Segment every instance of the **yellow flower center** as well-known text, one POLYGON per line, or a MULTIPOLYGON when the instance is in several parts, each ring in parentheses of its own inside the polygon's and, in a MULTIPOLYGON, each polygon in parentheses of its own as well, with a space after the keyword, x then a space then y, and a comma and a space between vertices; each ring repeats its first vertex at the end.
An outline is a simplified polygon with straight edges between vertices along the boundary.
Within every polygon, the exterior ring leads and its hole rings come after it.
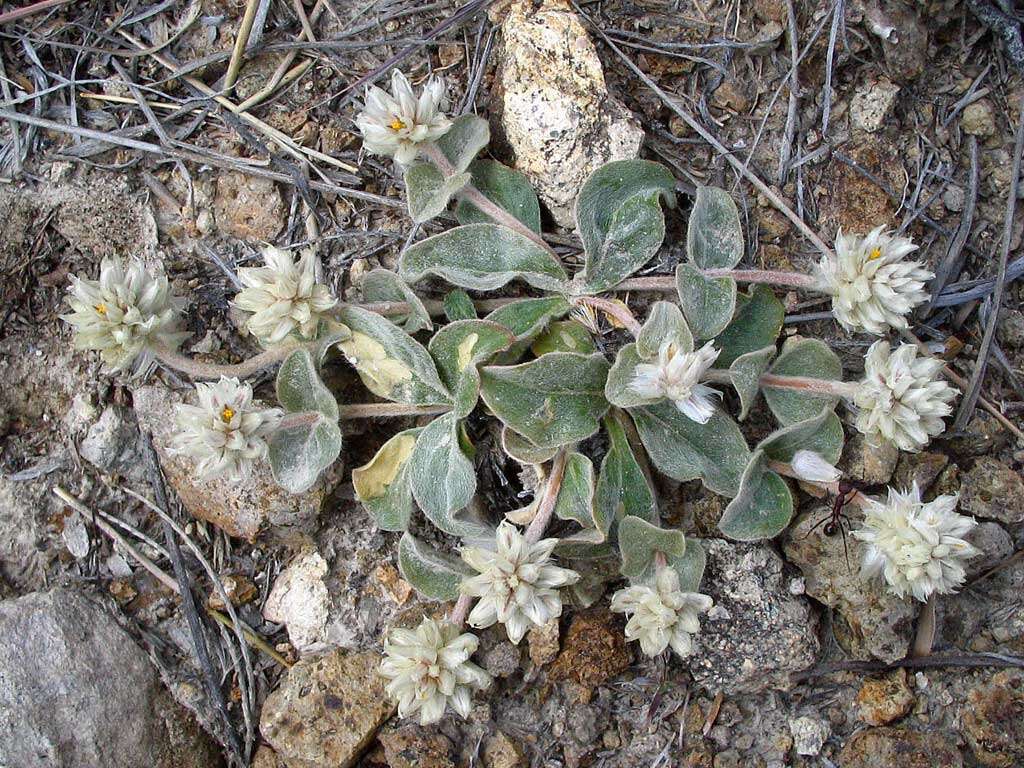
POLYGON ((882 256, 882 251, 880 247, 875 247, 870 253, 868 257, 869 261, 878 259, 882 256))
POLYGON ((221 412, 220 417, 223 423, 227 424, 231 421, 235 414, 235 411, 229 406, 225 406, 221 412))
POLYGON ((104 303, 100 303, 94 307, 98 314, 105 317, 107 314, 107 308, 104 303))
POLYGON ((407 127, 406 125, 399 117, 395 116, 389 126, 393 131, 397 132, 407 127))

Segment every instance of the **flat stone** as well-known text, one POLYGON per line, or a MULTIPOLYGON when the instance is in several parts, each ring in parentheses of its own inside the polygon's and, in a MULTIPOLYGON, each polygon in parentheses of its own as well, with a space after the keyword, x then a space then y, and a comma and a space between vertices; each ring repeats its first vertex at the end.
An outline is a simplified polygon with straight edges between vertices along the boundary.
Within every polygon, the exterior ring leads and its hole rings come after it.
POLYGON ((881 130, 889 122, 900 88, 885 78, 873 82, 869 82, 858 90, 854 95, 850 104, 850 116, 854 127, 860 130, 868 132, 875 132, 881 130))
POLYGON ((273 528, 281 535, 313 529, 325 495, 323 480, 306 492, 294 496, 275 485, 268 464, 258 465, 246 480, 231 483, 217 480, 202 480, 197 477, 190 458, 173 454, 170 449, 175 427, 174 405, 184 401, 179 395, 162 386, 143 386, 132 391, 133 401, 141 430, 150 431, 165 475, 186 508, 192 515, 220 527, 226 534, 253 541, 264 529, 273 528))
POLYGON ((271 180, 248 176, 235 172, 227 172, 218 177, 213 205, 217 226, 221 232, 245 241, 270 241, 277 233, 283 224, 284 210, 281 196, 275 184, 271 180))
POLYGON ((540 667, 552 662, 558 654, 560 649, 560 627, 559 618, 554 618, 541 627, 534 627, 529 630, 527 637, 530 659, 535 666, 540 667))
POLYGON ((457 756, 452 741, 433 727, 426 728, 410 723, 397 723, 384 729, 379 737, 389 768, 457 768, 457 756))
POLYGON ((266 698, 260 720, 260 732, 288 768, 348 768, 355 763, 372 741, 380 727, 395 709, 385 692, 384 681, 377 672, 381 658, 378 650, 354 653, 337 650, 319 658, 301 660, 290 669, 277 688, 266 698))
POLYGON ((945 768, 962 768, 963 761, 960 753, 945 733, 937 732, 922 732, 901 728, 882 727, 865 729, 854 734, 846 743, 839 756, 838 764, 844 768, 931 768, 938 766, 945 768))
POLYGON ((949 458, 946 454, 929 452, 905 453, 900 455, 892 480, 893 484, 900 489, 908 489, 915 483, 924 492, 932 486, 949 463, 949 458))
POLYGON ((556 681, 562 680, 576 683, 580 689, 580 699, 585 703, 589 701, 595 688, 628 668, 633 658, 626 644, 623 629, 617 617, 604 607, 600 607, 576 614, 571 621, 562 649, 550 671, 550 679, 556 681))
POLYGON ((290 641, 299 653, 303 654, 322 648, 326 640, 326 628, 329 610, 329 594, 323 578, 328 573, 328 564, 316 550, 306 550, 297 555, 281 572, 275 581, 264 606, 263 615, 268 621, 285 624, 290 641))
POLYGON ((844 162, 829 163, 814 191, 819 208, 820 229, 832 239, 840 227, 844 233, 864 235, 879 225, 893 226, 894 222, 895 206, 887 191, 874 180, 882 181, 889 190, 900 190, 905 182, 901 152, 894 143, 885 138, 886 134, 880 132, 873 134, 855 134, 844 147, 843 155, 856 163, 858 169, 844 162))
MULTIPOLYGON (((806 594, 838 611, 834 629, 837 638, 848 653, 859 659, 874 657, 889 662, 903 658, 911 640, 918 609, 912 600, 898 598, 890 594, 881 580, 864 580, 859 573, 864 544, 850 535, 825 536, 819 523, 828 516, 829 510, 821 508, 799 516, 789 529, 783 542, 783 549, 788 559, 804 573, 806 594)), ((849 526, 855 529, 861 525, 862 515, 856 510, 847 506, 849 526)))
POLYGON ((994 675, 989 683, 977 686, 969 692, 967 705, 963 714, 963 729, 975 756, 982 765, 997 768, 1007 768, 1024 764, 1024 674, 1017 670, 1005 670, 994 675))
POLYGON ((868 485, 880 485, 888 483, 893 476, 899 457, 899 450, 893 445, 887 442, 877 445, 870 444, 863 434, 856 433, 847 440, 838 467, 843 471, 844 477, 855 482, 868 485))
POLYGON ((483 751, 483 761, 485 768, 525 768, 527 762, 522 751, 516 743, 499 729, 495 734, 486 740, 483 751))
POLYGON ((608 161, 636 157, 645 134, 631 112, 608 93, 601 64, 594 45, 579 18, 566 0, 514 0, 502 24, 503 45, 497 80, 503 133, 513 153, 515 168, 525 174, 560 226, 574 226, 574 202, 587 176, 608 161))
POLYGON ((908 684, 906 670, 898 669, 881 677, 866 679, 855 697, 858 718, 866 724, 874 726, 887 725, 903 717, 909 713, 915 701, 914 695, 908 684))
POLYGON ((80 455, 103 472, 115 472, 140 474, 139 434, 131 410, 123 406, 109 405, 103 411, 99 418, 89 429, 79 448, 80 455))
POLYGON ((806 598, 790 594, 781 558, 767 546, 731 542, 720 539, 708 539, 703 542, 708 556, 703 590, 714 599, 715 605, 701 619, 701 630, 694 638, 694 654, 685 661, 696 682, 712 691, 721 691, 727 695, 757 692, 768 688, 785 689, 791 687, 790 674, 811 666, 816 660, 819 645, 816 633, 817 620, 806 598))
POLYGON ((0 602, 0 765, 21 767, 103 766, 107 768, 202 768, 220 764, 219 749, 164 688, 146 653, 103 606, 77 591, 61 588, 0 602))
POLYGON ((790 721, 789 725, 793 740, 793 747, 798 755, 807 756, 819 755, 825 742, 831 734, 831 727, 828 722, 819 718, 808 716, 801 716, 790 721))
POLYGON ((996 131, 994 112, 991 103, 984 98, 965 107, 961 116, 961 127, 965 133, 977 136, 981 138, 987 138, 993 136, 996 131))
POLYGON ((961 510, 977 517, 992 519, 1011 524, 1024 522, 1024 482, 1019 473, 994 458, 983 456, 976 460, 973 467, 964 475, 962 483, 961 510))

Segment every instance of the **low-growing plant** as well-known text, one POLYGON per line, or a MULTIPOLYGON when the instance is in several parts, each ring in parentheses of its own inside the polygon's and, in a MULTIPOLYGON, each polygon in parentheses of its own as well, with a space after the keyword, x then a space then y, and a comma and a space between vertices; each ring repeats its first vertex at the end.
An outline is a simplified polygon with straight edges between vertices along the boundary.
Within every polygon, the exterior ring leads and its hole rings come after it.
MULTIPOLYGON (((894 350, 881 339, 867 353, 864 379, 844 382, 841 361, 823 340, 790 335, 779 347, 785 309, 769 285, 830 294, 836 319, 847 329, 880 335, 906 325, 906 315, 923 300, 930 271, 908 259, 911 241, 876 230, 862 238, 842 234, 812 275, 738 268, 746 251, 739 211, 724 189, 698 187, 687 225, 685 258, 671 277, 635 277, 664 244, 666 210, 676 206, 676 183, 668 168, 645 160, 616 160, 596 169, 579 191, 574 214, 583 259, 573 274, 542 234, 539 200, 523 174, 479 154, 490 142, 487 122, 470 114, 450 119, 442 113, 443 88, 431 80, 419 96, 397 71, 389 93, 371 86, 358 123, 367 150, 393 156, 403 176, 411 220, 458 223, 405 249, 395 271, 373 269, 360 284, 365 305, 338 303, 319 279, 314 251, 293 255, 268 246, 263 268, 241 270, 236 306, 249 314, 245 327, 267 350, 235 367, 199 363, 178 354, 180 304, 159 272, 105 262, 98 282, 75 279, 70 298, 78 346, 98 350, 116 371, 156 361, 217 384, 199 386, 199 406, 182 406, 178 449, 194 458, 202 474, 236 477, 265 457, 278 484, 295 494, 310 488, 341 453, 346 418, 420 416, 420 422, 391 436, 368 463, 351 471, 356 497, 382 530, 401 532, 397 555, 402 576, 426 599, 457 602, 446 620, 425 619, 416 631, 394 630, 386 642, 383 671, 403 713, 433 723, 449 707, 466 716, 472 691, 488 685, 487 674, 468 661, 478 640, 459 628, 503 624, 512 643, 561 614, 564 590, 579 606, 593 604, 614 582, 627 581, 611 598, 611 608, 629 616, 625 634, 651 656, 670 648, 685 658, 711 600, 699 592, 705 559, 701 544, 666 522, 651 471, 681 482, 699 480, 708 491, 728 499, 718 526, 724 536, 746 542, 774 537, 786 529, 794 514, 793 480, 839 495, 844 428, 836 409, 841 400, 865 438, 917 451, 942 430, 956 392, 939 378, 942 365, 908 344, 894 350), (518 510, 485 510, 478 498, 474 451, 465 422, 473 413, 498 420, 503 452, 539 478, 532 502, 518 510), (340 351, 380 403, 340 403, 320 375, 329 351, 340 351), (278 363, 276 409, 256 409, 241 378, 278 363), (761 397, 778 428, 751 448, 739 426, 761 397), (447 322, 436 329, 422 294, 440 281, 449 285, 442 303, 447 322), (660 292, 641 322, 617 295, 626 290, 660 292), (416 510, 451 543, 441 550, 409 532, 416 510), (491 311, 479 317, 484 294, 520 282, 530 295, 490 300, 491 311)), ((963 583, 962 561, 977 552, 962 539, 974 521, 956 514, 952 496, 924 504, 916 488, 880 503, 843 487, 842 494, 867 509, 865 527, 854 535, 868 543, 868 565, 896 590, 926 601, 963 583)))

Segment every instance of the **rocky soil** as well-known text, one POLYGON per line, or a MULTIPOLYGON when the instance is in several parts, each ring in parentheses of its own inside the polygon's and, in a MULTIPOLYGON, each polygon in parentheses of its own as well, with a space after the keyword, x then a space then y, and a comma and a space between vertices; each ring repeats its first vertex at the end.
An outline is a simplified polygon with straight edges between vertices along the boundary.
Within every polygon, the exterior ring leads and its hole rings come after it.
MULTIPOLYGON (((960 493, 962 511, 980 520, 973 541, 982 551, 962 592, 937 604, 935 658, 905 660, 921 608, 859 578, 860 543, 821 532, 826 501, 804 494, 793 526, 775 541, 746 545, 715 537, 722 501, 693 485, 656 479, 665 514, 708 548, 704 591, 715 598, 691 659, 646 658, 624 642, 622 620, 605 607, 575 608, 516 647, 493 628, 482 633, 477 659, 497 680, 465 722, 450 715, 429 729, 397 719, 376 670, 383 633, 444 609, 417 597, 396 570, 396 536, 379 531, 355 500, 345 467, 360 466, 402 424, 361 422, 348 429, 343 461, 302 497, 288 496, 270 484, 269 473, 241 486, 197 482, 186 463, 166 452, 171 404, 189 396, 187 382, 159 367, 136 379, 103 375, 95 358, 74 351, 59 316, 68 273, 95 272, 104 256, 139 256, 164 263, 177 293, 189 296, 189 353, 224 363, 254 351, 229 304, 237 267, 252 263, 259 244, 317 241, 325 273, 339 296, 357 298, 360 277, 377 266, 392 267, 405 241, 433 233, 404 217, 401 185, 387 164, 360 155, 350 85, 412 44, 402 67, 418 82, 433 70, 448 80, 453 104, 489 117, 495 139, 488 150, 532 179, 545 206, 544 226, 573 259, 572 200, 585 175, 605 160, 638 155, 665 163, 679 179, 681 210, 670 213, 667 245, 644 273, 670 273, 682 255, 682 230, 695 184, 718 183, 739 199, 748 233, 747 264, 805 271, 815 253, 789 222, 648 86, 691 112, 822 235, 900 226, 964 289, 993 276, 1011 184, 1017 113, 1024 89, 1018 60, 970 9, 1011 4, 949 0, 812 2, 797 0, 567 3, 562 0, 499 0, 463 18, 456 2, 273 2, 242 69, 235 100, 260 93, 309 21, 316 37, 309 69, 251 111, 290 137, 359 197, 313 188, 317 172, 171 77, 154 57, 110 54, 131 44, 116 31, 116 18, 212 86, 223 73, 247 4, 238 0, 166 3, 72 3, 0 26, 3 99, 26 114, 166 146, 179 140, 210 154, 182 159, 54 129, 0 122, 0 722, 0 766, 205 766, 245 762, 261 768, 433 767, 976 766, 1024 766, 1024 562, 1024 443, 982 409, 918 455, 885 453, 848 439, 841 467, 868 492, 916 482, 930 495, 960 493), (169 487, 173 515, 195 550, 183 545, 210 662, 200 662, 161 519, 127 491, 153 496, 150 435, 169 487), (126 76, 141 84, 174 136, 160 137, 136 102, 126 76), (260 642, 241 649, 229 615, 233 610, 260 642), (255 160, 259 172, 242 173, 218 158, 255 160), (203 667, 214 674, 220 697, 210 695, 203 667), (171 121, 168 99, 186 111, 171 121)), ((1024 314, 1017 282, 1008 285, 982 393, 1018 426, 1024 407, 1024 314)), ((916 327, 960 374, 970 377, 991 307, 974 297, 939 306, 916 327)), ((856 377, 868 342, 815 315, 825 306, 789 295, 786 332, 827 338, 856 377)), ((487 499, 511 511, 520 486, 480 458, 487 499)), ((346 403, 370 400, 351 369, 337 361, 328 382, 346 403)), ((1018 211, 1011 228, 1010 260, 1020 257, 1024 215, 1018 211)), ((274 397, 266 378, 257 381, 257 396, 274 397)))

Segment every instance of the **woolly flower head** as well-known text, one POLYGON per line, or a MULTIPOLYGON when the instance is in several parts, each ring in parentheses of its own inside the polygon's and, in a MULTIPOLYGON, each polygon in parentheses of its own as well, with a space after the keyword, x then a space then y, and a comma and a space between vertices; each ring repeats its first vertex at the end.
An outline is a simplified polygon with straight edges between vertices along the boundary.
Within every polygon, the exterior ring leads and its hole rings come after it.
POLYGON ((650 657, 662 653, 669 644, 677 655, 684 658, 692 653, 692 638, 700 629, 698 614, 708 611, 714 602, 710 597, 697 593, 683 592, 680 588, 678 573, 670 567, 662 567, 655 578, 648 584, 637 585, 621 589, 612 596, 610 610, 630 615, 625 630, 626 638, 630 641, 639 640, 643 652, 650 657))
POLYGON ((514 525, 504 520, 498 527, 494 550, 472 547, 462 549, 462 559, 480 574, 464 579, 460 587, 463 594, 480 598, 468 617, 469 625, 482 629, 499 622, 505 625, 509 639, 516 645, 531 626, 541 626, 562 613, 562 604, 559 588, 578 582, 580 575, 574 571, 554 565, 549 561, 558 539, 547 539, 530 544, 514 525))
POLYGON ((904 329, 908 326, 905 317, 915 307, 929 298, 924 286, 935 275, 919 262, 905 259, 917 248, 909 239, 892 235, 878 227, 863 237, 838 233, 834 255, 824 257, 817 267, 818 287, 833 296, 833 311, 839 323, 850 332, 860 330, 876 335, 884 335, 888 328, 904 329))
POLYGON ((390 94, 377 86, 368 86, 364 106, 355 121, 363 137, 363 146, 369 152, 393 157, 400 164, 410 164, 418 155, 420 143, 438 139, 450 130, 451 122, 442 111, 447 107, 444 82, 432 77, 426 82, 418 98, 406 77, 397 69, 392 72, 390 94))
POLYGON ((98 350, 109 369, 116 371, 125 369, 139 357, 144 361, 151 357, 147 347, 154 344, 175 350, 189 334, 179 331, 180 313, 187 301, 171 295, 167 277, 159 270, 149 271, 139 259, 127 265, 113 258, 102 260, 98 281, 72 276, 67 301, 73 311, 60 317, 74 327, 74 344, 77 349, 98 350))
POLYGON ((464 718, 469 717, 472 690, 489 688, 491 677, 468 659, 478 648, 478 638, 470 633, 460 634, 459 628, 448 622, 424 618, 416 630, 394 628, 384 643, 384 656, 380 668, 381 674, 388 679, 387 692, 398 704, 400 716, 404 717, 418 713, 421 726, 438 722, 448 706, 464 718))
POLYGON ((944 432, 943 418, 952 411, 951 403, 958 393, 938 376, 944 363, 939 360, 927 357, 919 357, 916 345, 906 343, 891 353, 889 342, 879 340, 871 346, 865 358, 865 377, 857 386, 852 399, 858 410, 855 421, 856 428, 870 439, 890 441, 903 451, 916 452, 925 446, 931 438, 944 432))
POLYGON ((251 387, 235 378, 222 377, 219 382, 196 384, 198 405, 179 404, 176 408, 178 430, 173 439, 173 450, 178 454, 188 456, 195 460, 197 473, 204 479, 226 479, 234 482, 247 476, 254 461, 266 457, 268 449, 267 440, 281 419, 281 411, 277 409, 260 409, 253 407, 251 387))
POLYGON ((681 352, 673 343, 667 342, 660 347, 657 363, 642 363, 636 366, 634 378, 629 387, 643 397, 666 398, 674 402, 679 411, 695 422, 706 424, 716 410, 712 399, 721 393, 699 382, 720 353, 710 341, 694 352, 681 352))
POLYGON ((237 271, 244 288, 235 297, 234 304, 241 310, 252 313, 245 324, 248 329, 262 344, 269 346, 279 344, 294 332, 305 338, 312 338, 315 334, 322 314, 337 303, 326 286, 317 282, 317 261, 313 249, 304 250, 297 262, 289 252, 269 245, 263 251, 265 266, 260 268, 242 268, 237 271))
POLYGON ((974 519, 955 512, 957 496, 942 496, 929 503, 923 503, 916 482, 909 491, 902 493, 890 488, 886 502, 868 498, 864 506, 864 527, 851 535, 867 544, 862 570, 865 576, 872 577, 881 574, 893 592, 901 598, 910 592, 917 600, 926 601, 932 593, 947 594, 955 591, 965 580, 964 562, 981 553, 963 537, 977 525, 974 519))

